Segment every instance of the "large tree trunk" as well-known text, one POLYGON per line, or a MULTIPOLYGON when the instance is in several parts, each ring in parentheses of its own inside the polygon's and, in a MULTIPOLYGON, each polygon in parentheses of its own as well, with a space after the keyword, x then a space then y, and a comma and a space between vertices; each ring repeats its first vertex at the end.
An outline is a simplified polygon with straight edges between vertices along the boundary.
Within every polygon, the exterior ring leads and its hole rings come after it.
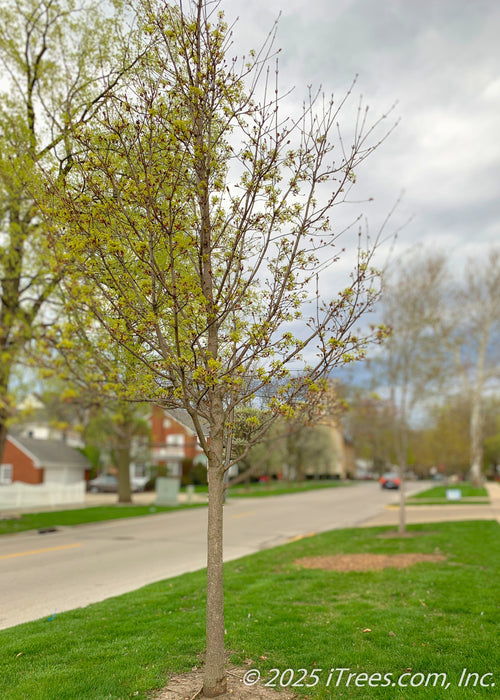
MULTIPOLYGON (((206 623, 206 656, 203 693, 206 697, 215 697, 226 692, 227 682, 225 671, 224 632, 223 554, 223 511, 225 487, 224 482, 223 449, 223 426, 220 420, 217 425, 211 427, 208 461, 208 486, 209 492, 207 546, 207 600, 206 623)), ((216 402, 220 404, 217 412, 222 412, 222 402, 216 402)))
POLYGON ((130 479, 130 450, 129 445, 118 448, 116 451, 116 459, 118 471, 118 503, 131 503, 132 499, 130 479))
POLYGON ((0 331, 3 331, 0 341, 0 353, 5 356, 0 364, 0 463, 2 463, 8 431, 8 421, 11 414, 11 408, 9 405, 8 390, 12 367, 12 354, 9 358, 9 351, 7 343, 7 339, 9 331, 5 332, 4 327, 6 323, 5 319, 6 311, 4 305, 4 301, 0 303, 0 331))
POLYGON ((5 447, 7 436, 7 417, 0 411, 0 464, 3 463, 3 455, 5 447))

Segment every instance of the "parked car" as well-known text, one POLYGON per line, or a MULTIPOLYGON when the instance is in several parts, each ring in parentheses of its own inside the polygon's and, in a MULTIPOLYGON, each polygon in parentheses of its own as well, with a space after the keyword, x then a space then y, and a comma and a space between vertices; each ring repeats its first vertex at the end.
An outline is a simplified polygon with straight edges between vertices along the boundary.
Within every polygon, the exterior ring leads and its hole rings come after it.
POLYGON ((118 492, 118 480, 116 476, 108 474, 101 474, 101 475, 89 481, 88 486, 88 490, 92 493, 106 492, 109 493, 118 492))
MULTIPOLYGON (((88 482, 88 490, 92 493, 118 493, 118 480, 116 476, 109 474, 103 474, 88 482)), ((136 492, 143 491, 147 480, 147 477, 133 477, 131 480, 131 488, 132 492, 136 492)))
POLYGON ((397 473, 386 473, 380 477, 379 481, 382 488, 391 489, 399 489, 400 483, 400 479, 397 473))

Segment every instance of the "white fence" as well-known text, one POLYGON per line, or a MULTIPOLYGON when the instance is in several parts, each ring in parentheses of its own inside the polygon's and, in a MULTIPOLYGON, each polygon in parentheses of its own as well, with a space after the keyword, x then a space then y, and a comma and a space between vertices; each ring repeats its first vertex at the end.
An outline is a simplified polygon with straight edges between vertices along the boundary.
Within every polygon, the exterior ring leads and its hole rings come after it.
POLYGON ((82 481, 72 484, 45 483, 36 485, 32 485, 19 482, 15 482, 9 485, 0 485, 0 510, 21 508, 44 507, 49 507, 61 505, 71 505, 83 503, 85 499, 85 482, 82 481))

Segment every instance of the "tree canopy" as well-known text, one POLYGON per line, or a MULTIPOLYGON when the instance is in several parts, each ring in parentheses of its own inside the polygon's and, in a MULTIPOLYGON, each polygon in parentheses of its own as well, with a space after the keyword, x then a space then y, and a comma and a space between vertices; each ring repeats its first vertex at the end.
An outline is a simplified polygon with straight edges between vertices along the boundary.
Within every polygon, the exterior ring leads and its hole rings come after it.
POLYGON ((80 6, 71 0, 6 0, 0 9, 0 60, 2 79, 0 86, 0 387, 0 455, 3 451, 7 420, 12 412, 8 392, 12 370, 27 345, 43 334, 55 315, 54 309, 47 310, 47 303, 64 274, 64 267, 54 262, 48 235, 49 226, 41 215, 39 203, 45 192, 44 169, 56 173, 61 187, 71 167, 72 129, 74 125, 88 123, 134 61, 132 32, 124 36, 125 24, 121 3, 110 2, 105 16, 99 3, 88 2, 80 6))
POLYGON ((258 404, 269 419, 251 435, 256 442, 274 421, 318 405, 332 369, 362 356, 367 343, 384 335, 379 327, 359 333, 358 321, 374 304, 380 292, 372 259, 379 240, 359 240, 351 252, 352 274, 343 278, 337 263, 345 258, 331 214, 355 182, 357 169, 386 135, 382 117, 370 124, 368 111, 360 104, 348 137, 338 126, 351 93, 339 100, 310 92, 300 115, 283 115, 274 62, 273 31, 262 48, 239 60, 230 58, 231 36, 218 3, 199 0, 173 6, 161 1, 145 0, 138 5, 138 22, 149 49, 123 87, 115 89, 89 123, 72 124, 71 169, 62 188, 57 170, 44 169, 53 184, 43 200, 52 246, 67 275, 62 288, 69 309, 77 310, 60 342, 68 349, 78 336, 79 314, 90 313, 97 335, 102 331, 141 367, 126 389, 129 398, 158 401, 167 407, 184 407, 191 417, 208 460, 209 504, 208 526, 207 655, 204 694, 216 695, 224 691, 224 638, 222 572, 223 474, 241 455, 228 458, 235 408, 258 404), (339 283, 332 294, 322 291, 337 268, 339 283), (202 422, 209 424, 210 441, 206 437, 202 422))

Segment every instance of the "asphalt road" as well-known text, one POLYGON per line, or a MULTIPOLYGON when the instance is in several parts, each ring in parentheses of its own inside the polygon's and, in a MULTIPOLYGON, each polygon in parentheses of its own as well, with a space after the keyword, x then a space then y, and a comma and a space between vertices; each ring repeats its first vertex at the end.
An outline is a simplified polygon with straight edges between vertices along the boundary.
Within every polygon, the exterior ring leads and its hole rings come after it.
MULTIPOLYGON (((0 629, 79 607, 137 589, 147 584, 206 566, 206 507, 142 517, 64 528, 48 535, 32 532, 0 537, 0 629)), ((318 490, 289 495, 260 498, 233 498, 225 505, 225 561, 287 542, 304 535, 360 524, 381 512, 386 504, 396 501, 398 494, 380 489, 377 483, 366 482, 346 487, 318 490)), ((423 489, 421 485, 410 485, 409 492, 423 489)))

